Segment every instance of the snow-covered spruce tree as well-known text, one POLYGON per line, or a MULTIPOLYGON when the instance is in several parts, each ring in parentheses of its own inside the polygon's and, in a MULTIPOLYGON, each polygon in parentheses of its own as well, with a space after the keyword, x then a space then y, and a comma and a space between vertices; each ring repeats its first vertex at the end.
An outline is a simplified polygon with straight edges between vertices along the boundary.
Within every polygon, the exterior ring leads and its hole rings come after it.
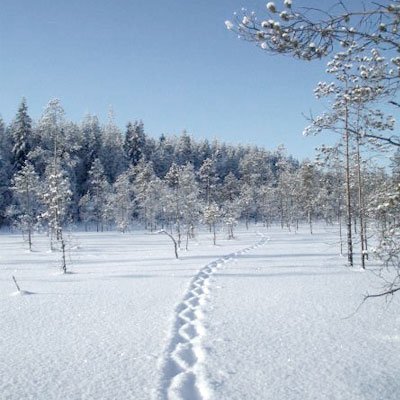
POLYGON ((28 110, 27 103, 25 98, 23 98, 20 104, 18 111, 14 120, 12 123, 10 128, 13 141, 12 156, 13 154, 13 168, 14 172, 19 170, 25 163, 28 157, 28 155, 32 147, 32 120, 28 114, 28 110))
POLYGON ((193 149, 192 140, 191 136, 184 130, 179 137, 175 147, 175 152, 174 157, 177 164, 181 166, 190 163, 193 165, 194 157, 193 149))
POLYGON ((12 207, 13 221, 22 232, 22 233, 27 235, 27 240, 30 252, 32 249, 32 236, 34 231, 37 226, 41 210, 40 195, 40 182, 39 177, 35 171, 33 165, 27 161, 14 176, 13 180, 13 184, 11 188, 13 193, 13 203, 12 207))
POLYGON ((196 156, 194 162, 195 170, 200 169, 201 165, 208 159, 212 159, 212 154, 210 144, 208 140, 207 139, 203 139, 196 143, 195 142, 196 156))
POLYGON ((6 127, 2 119, 0 117, 0 227, 4 224, 6 220, 6 210, 10 204, 12 195, 10 189, 10 184, 12 172, 12 162, 11 157, 12 143, 9 131, 6 127))
POLYGON ((156 175, 160 178, 163 179, 169 170, 174 160, 174 144, 173 139, 162 134, 156 144, 156 147, 154 153, 150 159, 153 163, 153 167, 156 175))
POLYGON ((127 125, 125 137, 124 146, 125 153, 129 163, 134 166, 137 165, 142 158, 143 157, 146 140, 146 136, 144 130, 144 125, 142 121, 136 121, 132 124, 130 121, 127 125))
POLYGON ((124 153, 122 133, 115 123, 113 111, 110 109, 108 116, 108 123, 102 128, 101 137, 101 146, 99 154, 99 158, 104 168, 105 174, 109 183, 113 183, 119 175, 127 169, 127 162, 124 153))
MULTIPOLYGON (((76 127, 78 135, 75 139, 75 146, 74 151, 69 151, 74 160, 74 164, 70 175, 74 190, 74 202, 78 203, 82 197, 88 192, 89 186, 89 172, 95 159, 99 157, 102 143, 101 130, 98 118, 88 113, 84 118, 80 125, 76 127)), ((65 126, 63 131, 67 133, 65 126)), ((79 206, 77 211, 81 211, 79 206)), ((81 219, 80 214, 77 218, 81 219)))

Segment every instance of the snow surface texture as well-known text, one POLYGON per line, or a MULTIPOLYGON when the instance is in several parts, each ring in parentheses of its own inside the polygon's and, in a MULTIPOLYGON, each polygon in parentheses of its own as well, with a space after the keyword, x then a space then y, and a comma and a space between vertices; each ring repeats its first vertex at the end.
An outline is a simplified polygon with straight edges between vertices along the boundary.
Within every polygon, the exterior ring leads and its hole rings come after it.
POLYGON ((19 236, 0 235, 0 399, 294 399, 400 399, 400 334, 399 297, 386 306, 385 299, 370 300, 353 315, 366 291, 374 292, 380 285, 373 274, 344 267, 344 259, 337 255, 337 237, 332 230, 321 226, 313 237, 305 231, 295 234, 275 228, 268 230, 258 227, 248 231, 238 232, 235 241, 220 240, 217 247, 212 245, 212 238, 203 232, 187 252, 181 252, 179 260, 175 260, 170 240, 162 235, 103 233, 78 233, 69 241, 73 273, 63 276, 58 269, 60 254, 48 252, 48 239, 40 236, 34 238, 34 252, 28 253, 19 236), (13 274, 24 293, 16 295, 13 274))
POLYGON ((208 399, 211 395, 207 383, 204 377, 203 367, 205 356, 202 346, 202 338, 205 334, 206 330, 203 324, 204 314, 202 310, 206 302, 209 291, 210 280, 213 274, 222 269, 226 263, 230 262, 239 256, 265 243, 266 239, 262 238, 257 244, 213 261, 201 269, 194 277, 182 301, 175 309, 175 320, 171 335, 170 343, 165 353, 162 365, 163 376, 157 397, 172 399, 208 399))

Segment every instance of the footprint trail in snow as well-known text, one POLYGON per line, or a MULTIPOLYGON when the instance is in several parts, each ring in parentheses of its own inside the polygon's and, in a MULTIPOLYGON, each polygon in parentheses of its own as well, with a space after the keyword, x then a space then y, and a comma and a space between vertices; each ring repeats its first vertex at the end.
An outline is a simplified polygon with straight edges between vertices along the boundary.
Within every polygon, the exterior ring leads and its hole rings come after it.
POLYGON ((202 338, 205 334, 204 316, 203 309, 209 294, 210 279, 213 274, 222 268, 225 264, 266 243, 267 238, 263 237, 254 245, 243 249, 239 251, 222 257, 206 265, 193 277, 181 303, 175 309, 175 315, 169 341, 163 356, 161 367, 161 380, 156 395, 156 399, 181 400, 205 400, 212 398, 212 392, 207 383, 204 371, 204 365, 205 353, 202 347, 202 338))

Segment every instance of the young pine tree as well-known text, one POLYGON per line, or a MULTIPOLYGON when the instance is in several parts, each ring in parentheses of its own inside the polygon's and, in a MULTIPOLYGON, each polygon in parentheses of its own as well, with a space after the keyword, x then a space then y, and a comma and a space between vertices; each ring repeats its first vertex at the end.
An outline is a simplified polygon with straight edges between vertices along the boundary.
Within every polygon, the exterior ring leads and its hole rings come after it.
POLYGON ((37 225, 41 207, 40 200, 40 180, 31 163, 26 162, 24 166, 14 175, 12 189, 14 201, 13 210, 13 219, 17 221, 17 224, 21 231, 27 235, 27 239, 30 252, 32 249, 32 236, 36 226, 37 225))

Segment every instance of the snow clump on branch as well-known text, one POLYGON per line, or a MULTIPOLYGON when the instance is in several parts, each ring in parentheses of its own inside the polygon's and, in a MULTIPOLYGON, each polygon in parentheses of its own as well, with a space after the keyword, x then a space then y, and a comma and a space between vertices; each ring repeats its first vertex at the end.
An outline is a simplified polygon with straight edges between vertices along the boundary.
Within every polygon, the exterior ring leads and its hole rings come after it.
POLYGON ((234 25, 231 21, 227 20, 225 21, 225 25, 228 30, 232 30, 234 26, 234 25))
POLYGON ((275 13, 277 11, 276 8, 275 3, 273 2, 268 2, 266 6, 266 7, 270 12, 275 13))
POLYGON ((288 7, 286 8, 291 8, 292 4, 292 0, 284 0, 284 6, 288 7))

